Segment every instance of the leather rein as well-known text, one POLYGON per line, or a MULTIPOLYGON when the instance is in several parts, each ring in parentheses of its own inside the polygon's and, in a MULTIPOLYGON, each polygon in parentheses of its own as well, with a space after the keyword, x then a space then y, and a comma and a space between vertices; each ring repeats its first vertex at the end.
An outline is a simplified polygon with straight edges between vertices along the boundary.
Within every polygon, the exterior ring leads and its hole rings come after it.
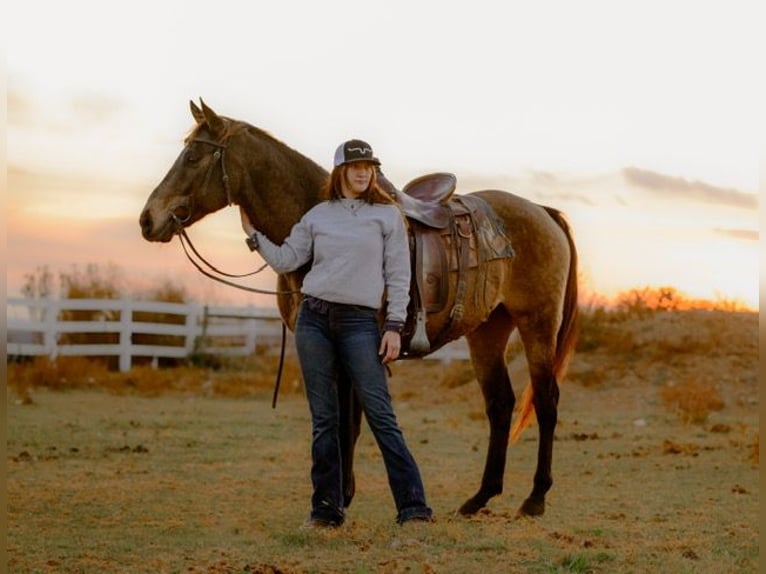
MULTIPOLYGON (((286 295, 299 293, 299 290, 267 290, 246 286, 223 278, 241 278, 251 276, 261 272, 269 265, 265 263, 254 271, 241 274, 233 274, 222 271, 209 262, 206 258, 201 255, 192 242, 185 229, 185 225, 191 217, 192 211, 189 207, 186 217, 179 217, 175 212, 171 212, 171 216, 177 227, 176 231, 184 253, 188 259, 200 273, 220 283, 253 293, 272 295, 286 295), (192 257, 193 252, 199 262, 192 257)), ((233 204, 232 195, 224 159, 227 148, 226 144, 196 137, 192 142, 204 143, 217 148, 212 156, 214 160, 209 167, 205 177, 202 193, 206 192, 212 176, 216 163, 220 160, 222 175, 222 180, 227 196, 227 202, 229 206, 233 204)), ((276 407, 277 398, 280 386, 284 362, 286 342, 286 325, 282 320, 282 337, 279 364, 272 401, 272 408, 276 407)))

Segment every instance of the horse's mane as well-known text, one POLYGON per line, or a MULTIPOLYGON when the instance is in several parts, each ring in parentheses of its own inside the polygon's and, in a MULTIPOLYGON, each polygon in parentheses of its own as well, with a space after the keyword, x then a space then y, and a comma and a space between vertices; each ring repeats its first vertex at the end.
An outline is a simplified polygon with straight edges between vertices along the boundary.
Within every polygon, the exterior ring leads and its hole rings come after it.
MULTIPOLYGON (((306 174, 318 175, 322 179, 327 175, 325 170, 320 165, 289 146, 265 130, 252 125, 244 121, 234 119, 224 116, 218 116, 224 121, 224 131, 220 138, 224 142, 230 137, 245 131, 249 132, 259 139, 268 141, 272 157, 270 161, 278 163, 287 159, 295 166, 302 166, 302 172, 304 169, 306 174)), ((184 139, 184 144, 187 144, 198 136, 203 127, 207 126, 206 121, 194 125, 184 139)))

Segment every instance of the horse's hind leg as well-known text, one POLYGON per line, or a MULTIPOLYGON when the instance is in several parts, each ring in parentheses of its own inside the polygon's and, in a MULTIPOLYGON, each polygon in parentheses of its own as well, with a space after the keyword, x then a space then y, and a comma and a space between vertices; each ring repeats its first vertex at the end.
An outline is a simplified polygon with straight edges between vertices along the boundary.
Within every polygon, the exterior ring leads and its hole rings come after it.
POLYGON ((545 496, 553 483, 551 471, 554 435, 558 414, 559 387, 553 368, 553 363, 556 350, 556 334, 555 327, 542 325, 539 315, 534 322, 523 320, 519 321, 520 334, 524 345, 529 367, 530 379, 533 390, 533 402, 539 430, 538 457, 532 492, 519 509, 519 514, 531 516, 542 515, 545 510, 545 496))
POLYGON ((483 476, 478 492, 464 503, 459 510, 460 514, 471 515, 483 508, 491 498, 502 493, 512 412, 515 404, 515 398, 505 362, 505 350, 508 339, 514 327, 513 322, 503 309, 498 308, 494 311, 489 320, 467 336, 474 371, 483 394, 486 412, 490 427, 490 435, 483 476))

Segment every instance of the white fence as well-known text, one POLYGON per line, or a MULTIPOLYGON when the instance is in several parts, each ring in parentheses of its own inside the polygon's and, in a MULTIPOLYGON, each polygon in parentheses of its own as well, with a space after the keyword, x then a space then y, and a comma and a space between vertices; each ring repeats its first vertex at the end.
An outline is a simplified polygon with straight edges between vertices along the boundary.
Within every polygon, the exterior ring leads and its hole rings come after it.
MULTIPOLYGON (((248 355, 255 351, 256 341, 269 346, 279 342, 281 334, 281 321, 276 308, 203 306, 196 304, 158 302, 123 299, 42 299, 8 298, 7 303, 7 356, 12 357, 45 355, 52 356, 118 356, 120 371, 130 370, 134 357, 163 358, 184 358, 195 352, 213 355, 248 355), (76 339, 110 336, 116 342, 74 343, 76 339), (146 343, 147 336, 157 337, 157 341, 146 343), (166 344, 172 338, 174 345, 166 344)), ((466 343, 461 338, 425 358, 447 362, 469 358, 466 343)))
POLYGON ((119 356, 119 367, 122 372, 130 369, 133 357, 166 358, 184 358, 195 352, 224 355, 246 355, 252 353, 259 337, 271 344, 282 331, 278 310, 271 308, 241 307, 212 307, 193 304, 129 300, 91 299, 44 299, 8 298, 7 303, 7 356, 119 356), (70 341, 83 338, 83 334, 91 334, 91 339, 111 335, 112 343, 78 344, 70 341), (150 339, 156 337, 157 344, 138 341, 150 339))

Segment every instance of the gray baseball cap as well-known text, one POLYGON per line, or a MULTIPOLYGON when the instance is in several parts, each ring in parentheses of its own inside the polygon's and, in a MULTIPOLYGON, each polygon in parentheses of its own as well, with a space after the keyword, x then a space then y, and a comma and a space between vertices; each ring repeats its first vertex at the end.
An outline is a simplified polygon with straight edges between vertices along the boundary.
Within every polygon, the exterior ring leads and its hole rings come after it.
POLYGON ((362 161, 372 162, 376 165, 380 165, 380 161, 374 156, 372 148, 369 144, 362 140, 357 139, 353 139, 345 142, 338 146, 334 155, 334 166, 337 167, 345 164, 362 161))

